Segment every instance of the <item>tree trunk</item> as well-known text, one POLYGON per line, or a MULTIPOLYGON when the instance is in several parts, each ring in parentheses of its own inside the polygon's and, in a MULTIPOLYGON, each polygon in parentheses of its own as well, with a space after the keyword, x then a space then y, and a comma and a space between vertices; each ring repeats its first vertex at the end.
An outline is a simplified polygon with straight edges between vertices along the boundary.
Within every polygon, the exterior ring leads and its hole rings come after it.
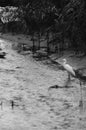
POLYGON ((40 32, 38 32, 38 48, 40 51, 40 32))
POLYGON ((35 42, 34 37, 34 33, 32 33, 32 40, 33 44, 32 49, 34 55, 35 49, 35 42))
POLYGON ((49 31, 47 31, 47 54, 51 53, 50 52, 49 43, 49 31))

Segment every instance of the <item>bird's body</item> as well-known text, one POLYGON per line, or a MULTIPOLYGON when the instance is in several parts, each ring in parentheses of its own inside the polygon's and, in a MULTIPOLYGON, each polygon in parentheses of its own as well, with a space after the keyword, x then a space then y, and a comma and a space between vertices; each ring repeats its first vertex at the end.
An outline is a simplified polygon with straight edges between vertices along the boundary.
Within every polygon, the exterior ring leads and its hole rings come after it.
POLYGON ((63 66, 66 71, 71 75, 75 77, 75 73, 73 67, 66 63, 66 59, 63 59, 64 63, 63 61, 63 66))

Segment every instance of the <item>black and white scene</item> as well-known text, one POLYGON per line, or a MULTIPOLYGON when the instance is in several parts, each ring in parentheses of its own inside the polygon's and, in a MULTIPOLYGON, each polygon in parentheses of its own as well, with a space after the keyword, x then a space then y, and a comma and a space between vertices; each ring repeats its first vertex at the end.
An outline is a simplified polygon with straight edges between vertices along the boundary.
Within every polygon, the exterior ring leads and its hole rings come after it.
POLYGON ((0 130, 86 130, 86 1, 84 0, 0 0, 0 130))

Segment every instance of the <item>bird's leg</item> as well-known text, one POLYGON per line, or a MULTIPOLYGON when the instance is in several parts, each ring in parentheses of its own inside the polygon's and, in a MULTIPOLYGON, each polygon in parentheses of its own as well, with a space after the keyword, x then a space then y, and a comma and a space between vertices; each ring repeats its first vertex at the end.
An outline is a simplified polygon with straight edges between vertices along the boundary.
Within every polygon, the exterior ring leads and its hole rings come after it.
POLYGON ((72 80, 71 79, 71 76, 69 72, 68 74, 68 81, 72 80))
POLYGON ((71 82, 69 81, 73 81, 75 80, 70 78, 75 77, 69 73, 68 74, 68 81, 71 82))
POLYGON ((82 84, 80 80, 80 88, 82 84))
POLYGON ((68 87, 68 85, 70 81, 70 73, 68 73, 68 78, 66 82, 65 87, 68 87))

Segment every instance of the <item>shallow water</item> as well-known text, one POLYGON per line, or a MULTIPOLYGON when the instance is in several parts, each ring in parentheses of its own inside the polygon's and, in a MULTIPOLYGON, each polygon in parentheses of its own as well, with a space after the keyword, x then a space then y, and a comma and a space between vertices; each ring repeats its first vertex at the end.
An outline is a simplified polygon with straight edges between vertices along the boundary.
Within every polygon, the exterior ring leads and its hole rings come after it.
POLYGON ((0 130, 4 129, 5 130, 86 130, 86 99, 85 97, 86 93, 86 89, 84 85, 83 86, 83 108, 79 108, 79 102, 81 98, 80 92, 80 88, 78 80, 73 81, 69 84, 70 88, 62 88, 54 89, 54 88, 49 90, 49 87, 55 85, 63 86, 64 85, 67 78, 67 73, 60 70, 55 70, 50 67, 46 65, 41 64, 33 59, 29 56, 25 56, 17 54, 17 52, 11 49, 11 46, 12 42, 9 42, 1 39, 0 42, 3 43, 4 48, 3 50, 7 52, 6 59, 0 59, 0 130), (12 100, 14 104, 12 108, 12 100))

